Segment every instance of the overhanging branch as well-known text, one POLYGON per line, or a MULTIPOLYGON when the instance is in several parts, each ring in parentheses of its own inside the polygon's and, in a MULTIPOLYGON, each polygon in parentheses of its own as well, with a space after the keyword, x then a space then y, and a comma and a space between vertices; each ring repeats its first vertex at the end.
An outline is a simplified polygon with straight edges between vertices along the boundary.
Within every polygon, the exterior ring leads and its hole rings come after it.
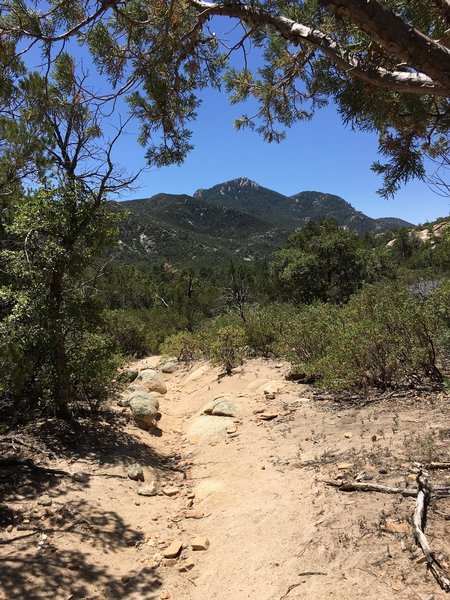
MULTIPOLYGON (((319 30, 304 25, 284 16, 272 13, 260 8, 244 4, 231 3, 223 4, 208 2, 201 0, 189 0, 190 4, 204 16, 205 12, 210 16, 226 16, 240 19, 247 23, 271 27, 277 31, 286 39, 294 44, 305 43, 322 51, 335 64, 337 68, 351 77, 364 81, 378 87, 395 91, 417 94, 425 94, 450 97, 450 75, 437 78, 431 77, 425 73, 414 73, 406 71, 395 71, 373 66, 366 66, 353 54, 344 50, 337 42, 319 30), (448 81, 448 85, 443 85, 441 81, 448 81)), ((359 0, 347 0, 351 2, 359 2, 359 0)))

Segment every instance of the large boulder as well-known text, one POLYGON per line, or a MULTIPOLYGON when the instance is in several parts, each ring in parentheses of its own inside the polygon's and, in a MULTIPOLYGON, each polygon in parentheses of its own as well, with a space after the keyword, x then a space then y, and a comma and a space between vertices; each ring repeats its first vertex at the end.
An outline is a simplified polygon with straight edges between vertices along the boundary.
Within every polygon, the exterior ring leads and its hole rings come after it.
POLYGON ((208 415, 204 415, 196 418, 191 422, 186 432, 186 437, 189 442, 195 444, 216 439, 221 439, 226 433, 227 428, 233 424, 233 418, 218 418, 208 415))
POLYGON ((158 410, 160 405, 159 402, 159 395, 155 393, 151 393, 144 391, 138 390, 140 391, 133 391, 129 397, 129 406, 131 406, 131 402, 135 399, 141 399, 154 405, 158 410))
POLYGON ((202 413, 207 415, 229 417, 235 417, 237 411, 235 401, 233 396, 229 395, 224 395, 217 398, 204 407, 202 413))
POLYGON ((163 361, 158 367, 161 372, 167 374, 172 374, 178 367, 178 362, 175 358, 175 360, 171 360, 163 361))
POLYGON ((200 379, 210 371, 210 367, 211 368, 209 364, 205 364, 191 372, 186 378, 184 382, 187 383, 194 382, 200 379))
POLYGON ((137 425, 145 428, 146 427, 153 424, 161 418, 161 414, 158 410, 159 406, 159 402, 157 394, 145 394, 134 395, 130 400, 130 407, 134 418, 137 425))
POLYGON ((158 372, 152 369, 146 369, 141 371, 135 381, 138 384, 142 384, 146 387, 148 392, 156 392, 162 394, 166 394, 167 392, 166 384, 165 383, 158 372))

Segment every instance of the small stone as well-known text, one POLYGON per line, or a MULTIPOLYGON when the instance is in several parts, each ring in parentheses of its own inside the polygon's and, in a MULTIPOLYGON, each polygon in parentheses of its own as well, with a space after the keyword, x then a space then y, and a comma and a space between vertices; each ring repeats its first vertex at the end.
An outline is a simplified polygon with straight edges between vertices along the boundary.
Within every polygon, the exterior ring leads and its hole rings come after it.
POLYGON ((194 499, 195 497, 195 493, 193 491, 189 491, 187 494, 187 498, 190 499, 194 499))
POLYGON ((157 487, 155 482, 152 482, 138 487, 137 491, 138 495, 145 496, 153 496, 157 495, 157 487))
POLYGON ((274 400, 276 397, 275 393, 264 392, 265 394, 265 398, 268 400, 274 400))
POLYGON ((125 575, 121 577, 121 582, 125 584, 129 582, 130 578, 128 575, 125 575))
POLYGON ((162 591, 160 595, 160 600, 169 600, 170 598, 170 593, 167 591, 162 591))
POLYGON ((237 432, 237 427, 235 426, 231 426, 226 429, 227 434, 232 434, 237 432))
POLYGON ((168 486, 164 488, 163 487, 163 491, 164 495, 169 496, 173 496, 179 493, 179 488, 175 486, 168 486))
POLYGON ((385 530, 391 533, 399 533, 408 534, 410 531, 410 527, 409 523, 405 521, 399 522, 397 522, 392 519, 387 519, 386 522, 385 526, 385 530))
POLYGON ((177 540, 172 541, 168 548, 167 548, 163 552, 163 557, 168 559, 175 558, 178 556, 182 549, 183 545, 181 540, 177 539, 177 540))
POLYGON ((192 550, 197 551, 204 551, 208 550, 208 549, 210 545, 209 539, 205 537, 200 536, 195 538, 192 542, 191 547, 192 545, 192 550))
POLYGON ((11 533, 13 530, 13 525, 9 524, 11 525, 8 525, 6 529, 8 533, 11 533))
POLYGON ((337 467, 340 470, 347 470, 352 468, 353 467, 353 463, 339 463, 337 467))
POLYGON ((17 489, 18 493, 24 496, 33 496, 37 494, 36 490, 33 486, 29 485, 24 485, 17 489))
POLYGON ((145 369, 139 373, 136 379, 136 383, 142 384, 146 387, 148 392, 156 392, 160 394, 167 394, 167 389, 166 385, 157 372, 153 369, 145 369))
POLYGON ((44 494, 37 500, 37 504, 43 506, 47 507, 52 505, 52 501, 51 497, 46 494, 44 494))
POLYGON ((402 586, 400 582, 398 581, 393 581, 391 585, 391 588, 395 591, 400 591, 402 588, 402 586))
POLYGON ((167 567, 172 567, 176 565, 178 561, 177 562, 177 558, 164 558, 163 561, 163 565, 167 567))
POLYGON ((197 510, 193 509, 195 510, 188 510, 186 511, 185 516, 186 518, 197 519, 202 519, 204 516, 204 512, 200 510, 197 510))
POLYGON ((425 556, 422 556, 420 557, 416 560, 417 565, 418 564, 423 564, 427 562, 427 560, 425 556))
POLYGON ((388 469, 385 467, 380 467, 379 469, 379 473, 382 474, 386 474, 388 473, 388 469))
POLYGON ((352 438, 352 432, 345 432, 344 435, 345 438, 350 439, 352 438))
POLYGON ((137 463, 133 463, 127 467, 127 475, 131 480, 138 481, 144 481, 144 474, 143 469, 141 465, 137 463))
POLYGON ((89 481, 89 475, 86 473, 79 471, 81 472, 75 472, 72 474, 72 478, 75 482, 80 483, 88 483, 89 481))
POLYGON ((259 419, 267 421, 272 420, 278 417, 278 413, 274 413, 264 412, 259 415, 259 419))
POLYGON ((184 564, 180 565, 179 570, 181 572, 186 572, 192 569, 195 565, 193 558, 189 556, 183 563, 184 564))

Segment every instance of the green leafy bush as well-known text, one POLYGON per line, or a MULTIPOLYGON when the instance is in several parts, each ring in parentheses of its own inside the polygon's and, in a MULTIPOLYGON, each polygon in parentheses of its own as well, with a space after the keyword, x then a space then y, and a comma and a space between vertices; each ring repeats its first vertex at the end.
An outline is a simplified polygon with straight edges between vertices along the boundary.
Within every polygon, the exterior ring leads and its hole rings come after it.
POLYGON ((147 340, 146 326, 136 313, 136 311, 114 310, 109 310, 104 312, 104 321, 103 330, 114 345, 116 350, 126 356, 133 356, 139 358, 145 356, 149 351, 147 340))
POLYGON ((223 367, 228 376, 232 374, 233 369, 243 364, 246 353, 246 340, 244 328, 236 325, 226 325, 210 331, 211 335, 209 337, 203 336, 202 341, 205 353, 213 364, 223 367))
POLYGON ((325 384, 334 386, 371 385, 383 388, 393 387, 406 382, 426 379, 441 380, 441 375, 436 364, 436 353, 435 342, 439 327, 435 318, 431 316, 424 305, 416 301, 402 288, 392 285, 366 285, 348 304, 340 309, 338 325, 333 328, 327 351, 317 363, 325 384))
POLYGON ((285 304, 274 304, 261 309, 254 309, 248 312, 244 325, 247 345, 251 353, 257 356, 268 357, 277 353, 276 348, 280 341, 286 338, 294 317, 299 312, 293 306, 285 304))
POLYGON ((157 354, 161 352, 161 345, 166 338, 188 327, 188 319, 178 312, 176 307, 167 307, 163 306, 154 308, 147 310, 142 310, 136 311, 137 316, 141 319, 144 324, 146 332, 146 342, 147 354, 157 354))
POLYGON ((315 374, 317 361, 326 355, 339 320, 340 309, 334 305, 319 303, 300 308, 288 321, 285 335, 281 337, 276 347, 279 353, 287 358, 296 368, 300 368, 309 374, 315 374))
POLYGON ((123 362, 121 355, 114 352, 111 340, 102 335, 89 333, 75 336, 70 342, 68 349, 71 358, 70 363, 70 377, 74 398, 79 404, 88 406, 92 412, 97 412, 100 407, 115 390, 113 382, 119 368, 123 362))
POLYGON ((179 361, 189 362, 202 357, 204 353, 200 343, 199 335, 186 331, 181 331, 166 338, 166 339, 161 346, 161 353, 167 355, 177 357, 179 361))
POLYGON ((438 351, 447 369, 450 362, 450 279, 447 279, 433 291, 427 303, 426 307, 429 317, 437 322, 438 332, 437 341, 438 351))

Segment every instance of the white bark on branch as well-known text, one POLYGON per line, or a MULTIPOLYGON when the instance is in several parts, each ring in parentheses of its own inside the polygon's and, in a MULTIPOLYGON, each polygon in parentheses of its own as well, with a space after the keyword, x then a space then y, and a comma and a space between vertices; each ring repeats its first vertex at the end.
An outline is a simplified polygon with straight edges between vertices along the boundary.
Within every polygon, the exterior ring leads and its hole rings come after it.
POLYGON ((377 43, 388 52, 399 58, 411 67, 424 72, 438 84, 447 89, 450 87, 450 50, 413 27, 377 0, 324 0, 325 7, 333 13, 346 18, 365 32, 377 43))
MULTIPOLYGON (((294 44, 305 43, 322 51, 335 64, 337 68, 351 77, 370 83, 377 87, 405 93, 422 94, 450 97, 450 75, 441 72, 436 64, 431 71, 439 73, 439 78, 433 78, 424 72, 415 73, 407 71, 390 70, 380 67, 365 65, 353 54, 345 50, 335 41, 321 31, 304 25, 284 16, 269 12, 261 8, 239 3, 229 3, 223 4, 198 0, 189 0, 190 4, 204 17, 206 12, 209 16, 226 16, 240 19, 247 23, 271 27, 276 30, 286 39, 294 44)), ((436 50, 441 52, 440 58, 446 66, 446 48, 439 46, 436 50)), ((360 0, 352 0, 360 3, 360 0)))
POLYGON ((430 547, 424 532, 426 517, 426 512, 431 495, 431 491, 426 478, 423 474, 419 474, 417 478, 418 486, 418 490, 413 519, 414 536, 418 545, 422 550, 427 562, 428 567, 439 584, 444 591, 450 592, 450 580, 434 555, 430 547))

